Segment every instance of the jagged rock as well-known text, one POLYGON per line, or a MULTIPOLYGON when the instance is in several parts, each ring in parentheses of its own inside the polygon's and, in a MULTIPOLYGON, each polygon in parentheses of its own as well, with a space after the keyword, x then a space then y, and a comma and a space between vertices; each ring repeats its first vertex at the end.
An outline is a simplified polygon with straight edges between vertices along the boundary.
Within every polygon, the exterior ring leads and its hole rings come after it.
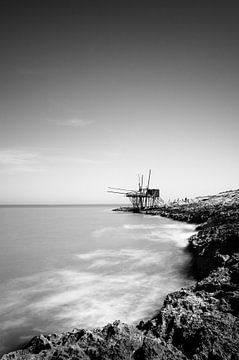
POLYGON ((142 346, 134 352, 132 359, 137 360, 157 360, 161 359, 174 360, 185 360, 187 359, 185 355, 175 347, 171 344, 168 344, 164 341, 152 336, 145 337, 145 338, 142 346))
POLYGON ((219 359, 230 359, 239 353, 239 319, 229 311, 222 311, 221 306, 221 300, 204 291, 196 291, 196 287, 191 290, 183 290, 171 294, 166 297, 164 305, 159 314, 152 322, 150 331, 157 337, 163 338, 168 343, 170 343, 181 351, 186 357, 199 360, 208 359, 214 354, 219 359))
POLYGON ((176 348, 170 344, 170 345, 151 335, 145 335, 137 327, 129 326, 118 321, 110 324, 101 329, 85 330, 76 329, 71 332, 64 333, 59 335, 54 334, 46 336, 41 335, 32 339, 25 350, 21 350, 3 356, 2 360, 17 359, 27 359, 31 360, 48 359, 58 359, 107 360, 116 359, 114 360, 129 359, 165 359, 165 355, 169 359, 186 359, 184 355, 176 348))

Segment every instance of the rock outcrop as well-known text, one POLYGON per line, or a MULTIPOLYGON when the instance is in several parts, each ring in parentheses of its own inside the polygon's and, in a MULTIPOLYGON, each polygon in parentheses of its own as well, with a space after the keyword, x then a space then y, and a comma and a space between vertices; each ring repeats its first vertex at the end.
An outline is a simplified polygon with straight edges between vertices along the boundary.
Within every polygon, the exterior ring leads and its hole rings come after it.
POLYGON ((155 317, 146 323, 142 322, 135 327, 124 324, 119 321, 109 324, 101 329, 86 330, 78 329, 62 334, 41 335, 32 339, 25 349, 4 355, 1 360, 20 359, 29 360, 50 359, 119 360, 129 359, 140 360, 166 359, 221 360, 239 360, 239 215, 239 190, 222 193, 218 195, 198 198, 193 202, 181 205, 176 204, 162 207, 156 213, 177 220, 199 224, 197 234, 190 238, 188 248, 193 253, 193 260, 192 269, 197 281, 194 286, 170 294, 165 298, 164 305, 155 317))

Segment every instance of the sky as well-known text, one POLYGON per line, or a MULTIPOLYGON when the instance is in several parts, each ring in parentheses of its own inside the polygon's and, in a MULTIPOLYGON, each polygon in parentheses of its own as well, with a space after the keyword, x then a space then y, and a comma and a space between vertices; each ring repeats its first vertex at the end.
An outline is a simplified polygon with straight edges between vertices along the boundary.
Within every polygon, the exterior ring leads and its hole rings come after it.
POLYGON ((137 178, 139 173, 147 174, 152 168, 151 187, 160 188, 163 199, 205 195, 238 188, 239 176, 238 158, 239 142, 239 66, 239 6, 236 1, 194 1, 148 0, 142 1, 70 0, 26 1, 0 0, 0 204, 67 203, 114 203, 127 201, 122 196, 107 193, 107 186, 137 189, 137 178))

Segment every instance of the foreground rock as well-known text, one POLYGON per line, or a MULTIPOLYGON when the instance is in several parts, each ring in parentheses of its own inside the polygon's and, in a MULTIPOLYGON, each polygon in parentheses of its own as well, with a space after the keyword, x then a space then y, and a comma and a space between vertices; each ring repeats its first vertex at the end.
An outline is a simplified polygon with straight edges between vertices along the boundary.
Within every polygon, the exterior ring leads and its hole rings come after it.
POLYGON ((102 328, 89 331, 80 328, 64 334, 41 335, 32 339, 26 348, 3 356, 3 360, 16 359, 34 360, 43 359, 93 359, 97 360, 110 359, 138 359, 169 359, 220 360, 224 359, 233 360, 239 360, 239 215, 239 190, 222 193, 216 196, 200 198, 190 204, 165 206, 158 210, 157 214, 175 219, 199 224, 198 233, 189 240, 189 249, 193 255, 192 269, 198 281, 193 287, 169 294, 166 298, 163 306, 156 317, 145 323, 141 322, 137 327, 129 326, 117 321, 102 328))
POLYGON ((133 359, 137 360, 142 359, 154 359, 158 358, 175 359, 187 359, 172 344, 168 344, 164 341, 150 334, 144 336, 143 332, 135 327, 124 324, 119 321, 117 321, 112 324, 109 324, 102 329, 96 329, 89 331, 82 329, 76 329, 71 332, 61 334, 41 335, 32 339, 25 350, 20 350, 10 354, 4 355, 2 359, 22 359, 26 360, 45 359, 80 359, 84 360, 97 359, 107 360, 114 359, 133 359))

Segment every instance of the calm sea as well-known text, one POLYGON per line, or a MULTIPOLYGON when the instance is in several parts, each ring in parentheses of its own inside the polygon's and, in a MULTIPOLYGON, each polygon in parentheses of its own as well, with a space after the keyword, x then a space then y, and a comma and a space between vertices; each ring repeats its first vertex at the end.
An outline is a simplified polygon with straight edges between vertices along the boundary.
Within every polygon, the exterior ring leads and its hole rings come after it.
POLYGON ((190 259, 185 250, 187 239, 194 231, 194 226, 155 216, 146 216, 139 214, 111 212, 112 206, 91 206, 45 207, 0 207, 0 353, 11 351, 37 334, 70 330, 75 327, 98 327, 118 319, 131 324, 152 317, 162 304, 163 298, 167 293, 188 285, 193 281, 186 277, 185 269, 190 259))

